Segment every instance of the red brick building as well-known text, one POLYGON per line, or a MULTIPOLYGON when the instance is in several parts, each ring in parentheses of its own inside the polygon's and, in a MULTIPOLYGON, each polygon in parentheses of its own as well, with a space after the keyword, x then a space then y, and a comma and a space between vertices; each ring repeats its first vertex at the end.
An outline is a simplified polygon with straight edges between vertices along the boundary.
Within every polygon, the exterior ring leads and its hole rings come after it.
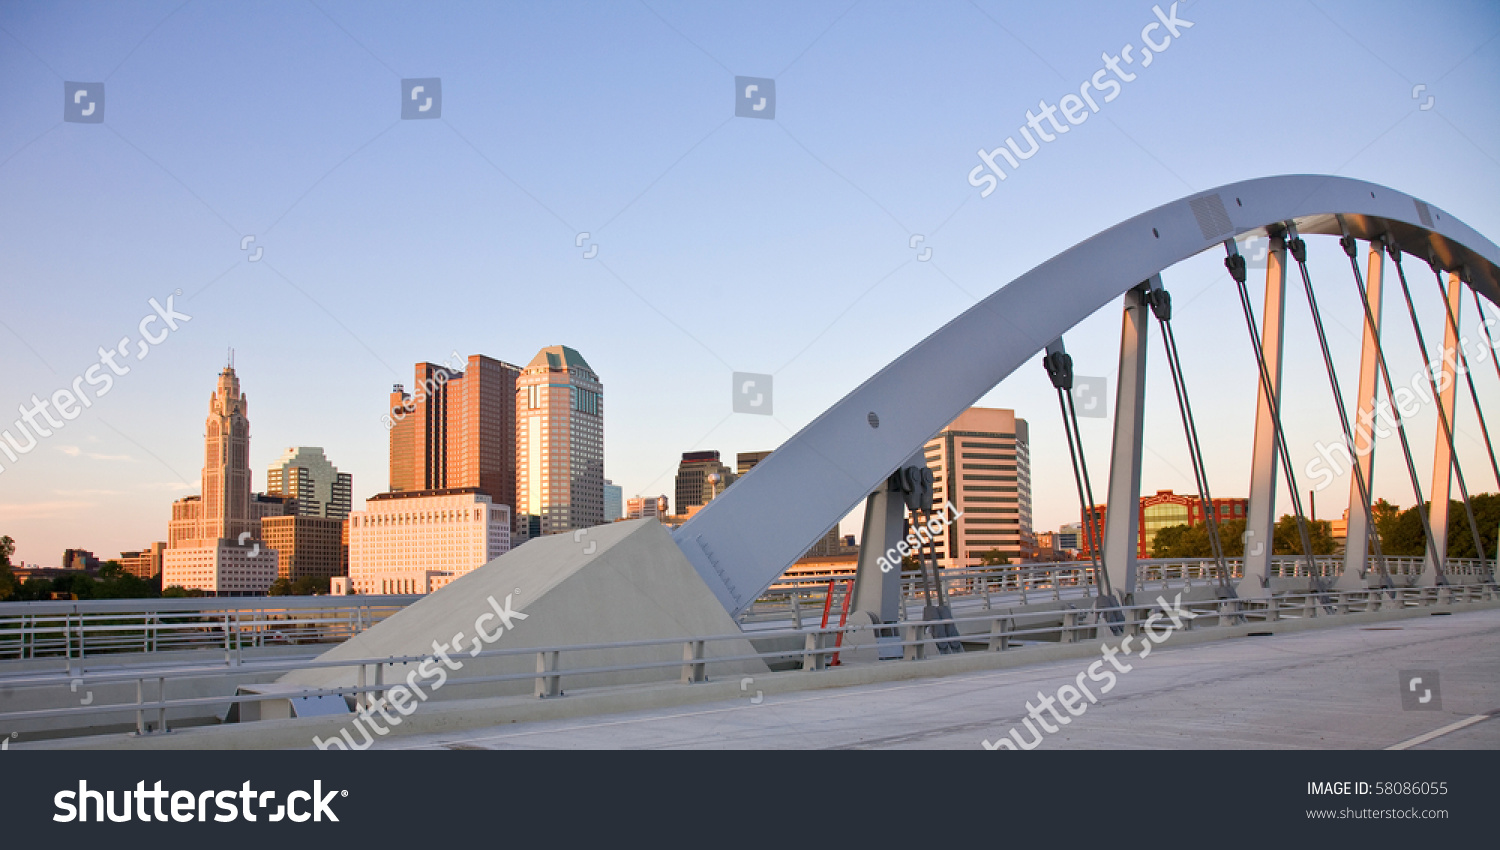
MULTIPOLYGON (((1204 520, 1202 501, 1195 495, 1178 495, 1169 490, 1158 490, 1155 495, 1140 497, 1138 509, 1138 558, 1150 558, 1152 543, 1157 532, 1163 528, 1176 525, 1196 525, 1204 520)), ((1214 498, 1211 505, 1220 523, 1245 518, 1248 507, 1248 498, 1214 498)), ((1107 512, 1107 505, 1097 505, 1090 508, 1095 517, 1095 533, 1102 538, 1107 512)), ((1082 514, 1086 525, 1080 535, 1081 547, 1086 558, 1090 550, 1086 523, 1088 514, 1082 514)))

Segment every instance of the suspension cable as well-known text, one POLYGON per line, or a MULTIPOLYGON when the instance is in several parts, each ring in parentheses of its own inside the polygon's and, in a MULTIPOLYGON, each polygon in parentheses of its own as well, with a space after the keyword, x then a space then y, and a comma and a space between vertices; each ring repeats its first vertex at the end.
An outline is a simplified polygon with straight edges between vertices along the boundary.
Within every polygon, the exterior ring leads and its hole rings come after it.
MULTIPOLYGON (((1293 468, 1287 447, 1281 420, 1279 402, 1266 360, 1259 331, 1255 326, 1253 310, 1246 285, 1246 265, 1232 239, 1224 242, 1228 254, 1225 263, 1237 285, 1244 314, 1259 368, 1262 388, 1271 413, 1274 441, 1284 470, 1305 557, 1308 561, 1311 584, 1320 592, 1325 589, 1321 580, 1321 568, 1313 553, 1306 517, 1303 511, 1293 468)), ((1270 544, 1274 554, 1274 530, 1270 544)))
POLYGON ((1427 506, 1424 499, 1419 477, 1410 446, 1404 420, 1395 402, 1395 392, 1379 331, 1365 284, 1358 265, 1356 239, 1345 230, 1345 235, 1341 237, 1340 243, 1350 261, 1354 279, 1363 306, 1366 328, 1376 343, 1377 362, 1386 392, 1387 406, 1393 416, 1416 502, 1416 508, 1426 537, 1428 553, 1438 563, 1436 546, 1427 506))
POLYGON ((1217 516, 1208 484, 1206 470, 1192 412, 1171 322, 1171 294, 1164 289, 1153 289, 1148 294, 1147 299, 1162 331, 1163 344, 1181 417, 1200 502, 1207 526, 1211 550, 1216 562, 1221 598, 1235 598, 1234 592, 1218 529, 1217 516))
POLYGON ((1096 527, 1091 486, 1084 457, 1081 432, 1076 431, 1078 427, 1076 411, 1072 404, 1073 373, 1071 357, 1059 346, 1057 350, 1050 350, 1044 355, 1043 364, 1056 390, 1073 468, 1074 476, 1084 521, 1084 531, 1087 539, 1092 572, 1097 593, 1102 596, 1114 596, 1108 574, 1104 567, 1102 548, 1102 532, 1096 535, 1096 527))
MULTIPOLYGON (((1429 368, 1425 368, 1431 362, 1401 262, 1401 250, 1386 234, 1385 247, 1393 260, 1408 308, 1430 386, 1439 420, 1449 448, 1451 467, 1460 491, 1478 556, 1482 566, 1486 559, 1484 549, 1456 450, 1456 444, 1451 424, 1441 402, 1435 378, 1429 368)), ((1440 583, 1447 583, 1443 565, 1435 563, 1440 583)), ((1446 540, 1447 529, 1443 529, 1446 540)))
POLYGON ((1482 320, 1480 324, 1484 327, 1486 338, 1490 344, 1490 358, 1495 367, 1498 377, 1500 377, 1500 358, 1496 357, 1497 343, 1491 332, 1489 323, 1490 319, 1486 316, 1479 293, 1470 282, 1470 289, 1473 296, 1478 314, 1482 320))
MULTIPOLYGON (((1303 281, 1305 295, 1308 302, 1343 433, 1346 448, 1350 452, 1352 471, 1366 521, 1366 534, 1375 556, 1383 588, 1392 585, 1379 535, 1375 525, 1371 502, 1372 494, 1357 456, 1357 450, 1341 390, 1307 265, 1306 243, 1296 233, 1294 224, 1288 222, 1288 231, 1291 238, 1286 245, 1297 264, 1303 281)), ((1364 566, 1360 566, 1363 578, 1364 566)))
MULTIPOLYGON (((1497 485, 1500 486, 1500 462, 1497 461, 1485 418, 1481 408, 1474 379, 1461 341, 1462 337, 1456 316, 1448 301, 1448 291, 1443 282, 1442 271, 1435 256, 1430 255, 1428 262, 1434 273, 1439 291, 1443 299, 1446 320, 1452 331, 1455 340, 1461 340, 1456 346, 1458 356, 1474 407, 1497 485)), ((1449 272, 1450 280, 1448 286, 1463 286, 1455 273, 1449 272)))

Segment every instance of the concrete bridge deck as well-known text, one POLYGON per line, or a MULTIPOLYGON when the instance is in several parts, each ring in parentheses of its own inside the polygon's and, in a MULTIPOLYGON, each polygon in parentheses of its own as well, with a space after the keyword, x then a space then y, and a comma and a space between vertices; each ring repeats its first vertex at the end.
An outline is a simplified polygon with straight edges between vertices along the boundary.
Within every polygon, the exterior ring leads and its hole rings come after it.
MULTIPOLYGON (((1132 659, 1132 668, 1100 702, 1044 740, 1038 749, 1151 748, 1187 749, 1380 749, 1396 746, 1475 717, 1485 718, 1411 748, 1500 749, 1500 609, 1326 628, 1173 647, 1169 640, 1145 659, 1132 659), (1441 710, 1403 710, 1400 671, 1411 669, 1439 670, 1441 710)), ((385 739, 375 747, 405 749, 977 749, 1020 725, 1039 690, 1051 694, 1085 670, 1087 660, 1074 658, 1006 669, 767 696, 754 704, 755 684, 750 682, 744 698, 714 703, 385 739)))

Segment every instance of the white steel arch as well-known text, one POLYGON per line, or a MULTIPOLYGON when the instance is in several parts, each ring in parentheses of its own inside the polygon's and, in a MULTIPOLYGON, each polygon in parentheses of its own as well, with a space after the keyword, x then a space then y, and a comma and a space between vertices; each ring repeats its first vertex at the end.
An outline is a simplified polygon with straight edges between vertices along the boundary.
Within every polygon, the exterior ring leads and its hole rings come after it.
POLYGON ((1237 236, 1260 233, 1291 220, 1301 234, 1342 235, 1341 225, 1362 241, 1387 235, 1403 251, 1425 261, 1430 252, 1446 270, 1466 269, 1472 287, 1492 303, 1500 304, 1500 248, 1445 211, 1384 186, 1334 176, 1292 175, 1261 178, 1227 185, 1165 204, 1105 230, 1018 277, 926 338, 817 417, 674 533, 676 542, 725 608, 736 615, 749 606, 788 566, 956 416, 1075 325, 1122 294, 1174 264, 1237 236))

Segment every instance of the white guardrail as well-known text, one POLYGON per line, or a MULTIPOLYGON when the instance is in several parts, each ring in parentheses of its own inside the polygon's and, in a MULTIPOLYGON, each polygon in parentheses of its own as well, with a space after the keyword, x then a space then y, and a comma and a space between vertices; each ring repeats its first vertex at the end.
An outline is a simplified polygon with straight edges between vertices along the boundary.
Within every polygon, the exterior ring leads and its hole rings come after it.
MULTIPOLYGON (((0 661, 57 658, 71 661, 111 654, 220 649, 228 654, 251 647, 338 643, 354 636, 422 597, 405 595, 355 596, 140 599, 0 603, 0 661)), ((1093 577, 1089 562, 1073 561, 942 570, 940 576, 950 601, 981 600, 985 608, 1014 599, 1024 605, 1045 599, 1056 601, 1093 594, 1093 577)), ((800 628, 804 605, 823 606, 832 581, 839 594, 853 573, 804 575, 780 579, 740 617, 743 623, 788 620, 800 628)), ((1218 567, 1213 559, 1147 559, 1139 562, 1138 589, 1145 591, 1216 581, 1218 567)), ((1422 558, 1387 558, 1387 566, 1398 586, 1421 574, 1422 558)), ((1446 569, 1453 578, 1481 579, 1489 575, 1479 560, 1450 559, 1446 569)), ((1308 575, 1302 558, 1275 558, 1272 563, 1272 577, 1293 578, 1308 575)), ((919 604, 923 597, 921 579, 910 570, 902 575, 903 619, 907 603, 919 604)), ((1334 578, 1325 571, 1342 563, 1331 557, 1319 560, 1320 576, 1334 578)), ((1241 559, 1226 559, 1233 579, 1242 577, 1241 559)))
MULTIPOLYGON (((1028 643, 1047 642, 1074 643, 1115 634, 1141 634, 1152 614, 1162 610, 1158 604, 1115 607, 1118 617, 1102 620, 1097 609, 1064 607, 1039 621, 1034 613, 996 610, 943 620, 856 625, 839 628, 787 629, 755 633, 757 642, 768 638, 794 639, 796 648, 712 657, 704 651, 710 643, 745 640, 745 633, 615 643, 486 650, 469 657, 536 656, 536 671, 449 679, 450 686, 532 680, 536 696, 559 695, 566 677, 656 669, 679 669, 682 684, 708 681, 710 668, 754 659, 785 663, 813 673, 830 667, 830 656, 857 651, 846 639, 871 631, 874 644, 888 653, 900 653, 899 661, 914 662, 941 653, 943 644, 958 640, 966 651, 1005 651, 1028 643), (682 646, 682 660, 571 667, 566 662, 580 653, 669 645, 682 646), (960 637, 934 635, 932 627, 952 624, 960 637)), ((49 718, 76 718, 82 728, 90 716, 135 712, 137 734, 165 733, 169 709, 193 709, 303 697, 340 696, 353 699, 356 706, 368 705, 398 682, 384 682, 384 671, 391 666, 426 661, 429 656, 391 656, 337 660, 289 659, 232 660, 223 665, 184 665, 154 669, 44 672, 7 677, 7 687, 67 686, 73 680, 89 686, 135 682, 135 702, 82 705, 0 713, 0 724, 49 718), (168 687, 175 681, 217 676, 257 676, 318 668, 355 668, 358 683, 340 687, 286 692, 168 698, 168 687), (146 682, 155 680, 156 699, 148 701, 146 682), (153 728, 147 726, 147 712, 158 714, 153 728)), ((1255 600, 1209 600, 1182 605, 1198 615, 1184 623, 1186 628, 1195 629, 1357 613, 1500 600, 1500 589, 1495 584, 1474 582, 1441 587, 1293 593, 1255 600)))

